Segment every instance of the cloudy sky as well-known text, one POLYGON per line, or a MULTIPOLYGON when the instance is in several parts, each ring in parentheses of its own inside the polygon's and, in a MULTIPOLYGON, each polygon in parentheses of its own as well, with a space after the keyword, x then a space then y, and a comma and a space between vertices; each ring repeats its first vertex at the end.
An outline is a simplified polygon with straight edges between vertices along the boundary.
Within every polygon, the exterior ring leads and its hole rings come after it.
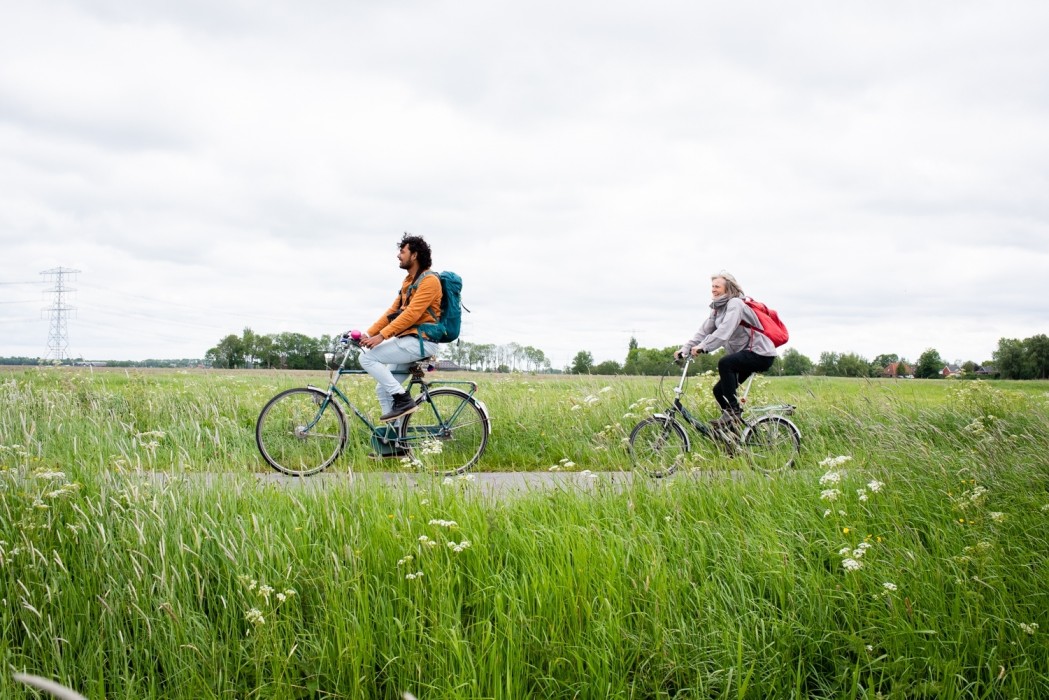
POLYGON ((61 267, 81 271, 65 278, 69 355, 95 359, 198 358, 229 333, 293 331, 318 336, 369 325, 392 299, 402 277, 394 255, 402 231, 424 235, 434 248, 434 269, 452 269, 464 276, 465 340, 539 346, 559 368, 581 350, 621 362, 632 334, 644 348, 674 345, 690 337, 707 312, 710 273, 730 269, 748 293, 780 309, 797 349, 817 361, 821 352, 894 353, 913 360, 932 346, 947 360, 989 360, 1000 338, 1049 333, 1049 4, 1042 2, 717 3, 713 2, 354 0, 36 0, 0 3, 0 356, 47 354, 55 277, 39 273, 61 267))

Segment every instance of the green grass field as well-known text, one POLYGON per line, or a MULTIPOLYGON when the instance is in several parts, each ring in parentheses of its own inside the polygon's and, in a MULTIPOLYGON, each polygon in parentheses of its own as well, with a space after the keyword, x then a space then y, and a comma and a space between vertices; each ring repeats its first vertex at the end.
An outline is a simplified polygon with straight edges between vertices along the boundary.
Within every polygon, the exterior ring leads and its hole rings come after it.
MULTIPOLYGON (((565 469, 595 473, 591 487, 535 491, 496 500, 465 480, 424 479, 413 489, 335 479, 322 488, 288 488, 255 478, 269 470, 256 453, 252 430, 260 407, 281 388, 326 381, 324 374, 6 369, 0 378, 0 698, 38 698, 12 679, 18 671, 54 678, 92 698, 333 698, 581 698, 1042 698, 1049 691, 1049 384, 777 378, 756 382, 752 400, 795 403, 804 445, 797 469, 771 477, 747 471, 714 450, 698 451, 693 472, 624 487, 604 481, 602 472, 628 469, 623 439, 637 419, 661 405, 656 378, 475 376, 494 420, 493 435, 480 469, 511 471, 565 469)), ((355 441, 331 472, 401 469, 399 463, 370 463, 364 441, 355 441)), ((689 401, 714 417, 707 378, 689 383, 689 401)), ((347 381, 353 400, 374 413, 372 383, 347 381)))

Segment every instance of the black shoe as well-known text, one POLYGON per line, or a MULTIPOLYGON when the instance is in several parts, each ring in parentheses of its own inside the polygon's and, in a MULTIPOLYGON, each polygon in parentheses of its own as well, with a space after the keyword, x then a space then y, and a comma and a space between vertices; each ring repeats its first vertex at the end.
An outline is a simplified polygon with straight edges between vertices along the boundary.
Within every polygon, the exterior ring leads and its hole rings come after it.
POLYGON ((731 409, 724 409, 720 417, 710 422, 711 426, 717 429, 725 429, 733 431, 739 430, 743 423, 741 415, 741 409, 731 409))
POLYGON ((380 417, 380 422, 387 422, 416 411, 418 407, 407 391, 402 393, 393 395, 393 405, 390 411, 380 417))

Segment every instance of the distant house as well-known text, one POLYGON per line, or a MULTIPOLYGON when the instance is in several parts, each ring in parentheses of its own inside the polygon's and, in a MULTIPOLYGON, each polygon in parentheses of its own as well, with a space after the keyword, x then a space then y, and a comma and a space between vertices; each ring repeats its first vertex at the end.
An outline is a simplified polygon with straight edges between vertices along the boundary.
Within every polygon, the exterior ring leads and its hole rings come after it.
POLYGON ((888 378, 892 378, 907 377, 913 375, 913 368, 902 362, 894 362, 883 369, 882 376, 888 378))
POLYGON ((974 373, 979 376, 993 376, 999 373, 993 364, 988 363, 984 365, 977 365, 974 370, 974 373))
POLYGON ((941 369, 941 375, 945 378, 961 375, 962 369, 956 365, 950 364, 941 369))
POLYGON ((448 360, 438 360, 435 369, 441 371, 461 371, 463 368, 455 363, 454 361, 448 360))

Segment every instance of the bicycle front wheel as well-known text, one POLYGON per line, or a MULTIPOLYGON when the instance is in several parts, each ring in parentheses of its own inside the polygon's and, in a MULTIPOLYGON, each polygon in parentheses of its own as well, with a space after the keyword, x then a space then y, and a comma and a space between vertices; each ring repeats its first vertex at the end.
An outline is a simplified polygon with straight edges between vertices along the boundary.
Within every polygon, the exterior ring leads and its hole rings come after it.
POLYGON ((464 391, 450 388, 439 388, 427 392, 418 399, 419 409, 405 417, 401 424, 400 437, 403 444, 411 453, 412 458, 436 474, 449 476, 464 473, 477 463, 485 449, 490 432, 489 418, 481 403, 464 391))
POLYGON ((741 440, 745 457, 751 466, 762 471, 769 472, 784 470, 792 466, 800 448, 800 431, 791 421, 780 416, 764 416, 745 427, 741 440))
POLYGON ((330 465, 342 452, 347 442, 347 422, 341 408, 322 391, 311 388, 296 388, 282 392, 270 400, 261 411, 256 426, 256 442, 263 457, 270 466, 283 473, 294 476, 308 476, 321 471, 330 465))
POLYGON ((673 473, 684 463, 689 447, 688 439, 681 425, 668 416, 650 416, 635 426, 629 437, 629 450, 633 468, 642 470, 655 478, 668 476, 673 473))

